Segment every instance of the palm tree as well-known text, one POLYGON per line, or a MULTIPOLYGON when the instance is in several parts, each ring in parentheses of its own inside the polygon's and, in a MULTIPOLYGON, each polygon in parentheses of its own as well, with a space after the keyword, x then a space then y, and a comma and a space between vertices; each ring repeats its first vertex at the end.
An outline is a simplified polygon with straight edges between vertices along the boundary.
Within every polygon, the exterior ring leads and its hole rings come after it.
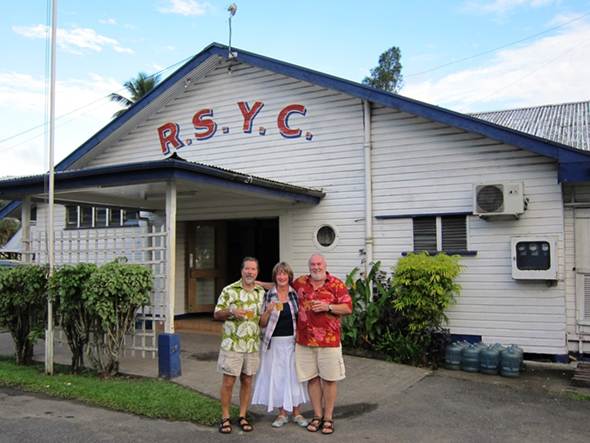
POLYGON ((156 87, 161 77, 157 74, 150 76, 143 72, 139 72, 136 78, 130 80, 124 83, 124 87, 130 94, 130 99, 117 93, 111 93, 109 96, 110 100, 122 104, 125 108, 120 110, 113 114, 113 118, 116 118, 120 116, 125 112, 134 104, 140 100, 152 90, 156 87))

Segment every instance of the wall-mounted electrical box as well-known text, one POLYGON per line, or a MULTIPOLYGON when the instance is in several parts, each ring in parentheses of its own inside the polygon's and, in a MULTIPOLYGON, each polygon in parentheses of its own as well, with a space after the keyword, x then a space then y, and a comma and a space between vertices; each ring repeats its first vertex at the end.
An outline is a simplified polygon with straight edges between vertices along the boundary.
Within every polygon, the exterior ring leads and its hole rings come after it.
POLYGON ((515 237, 511 239, 512 271, 512 277, 515 279, 538 280, 557 280, 557 242, 555 238, 539 236, 529 237, 515 237))

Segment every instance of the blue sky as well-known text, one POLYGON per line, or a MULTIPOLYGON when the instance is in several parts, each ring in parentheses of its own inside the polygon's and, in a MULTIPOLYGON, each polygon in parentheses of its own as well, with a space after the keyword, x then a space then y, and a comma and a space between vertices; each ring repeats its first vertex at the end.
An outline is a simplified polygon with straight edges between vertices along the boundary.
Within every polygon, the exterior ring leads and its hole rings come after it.
MULTIPOLYGON (((404 81, 400 94, 463 112, 492 110, 589 99, 587 80, 590 76, 590 2, 573 0, 530 0, 364 1, 299 0, 295 2, 255 0, 237 0, 238 11, 233 20, 233 43, 236 47, 360 82, 376 64, 380 53, 394 45, 401 47, 404 81)), ((57 103, 56 163, 107 123, 118 107, 104 98, 112 91, 124 92, 121 85, 140 71, 154 73, 178 64, 214 41, 228 43, 227 7, 230 1, 164 0, 129 0, 89 2, 58 0, 57 103)), ((11 3, 11 13, 0 16, 0 162, 0 176, 40 173, 47 169, 45 133, 46 49, 47 1, 31 0, 11 3)))

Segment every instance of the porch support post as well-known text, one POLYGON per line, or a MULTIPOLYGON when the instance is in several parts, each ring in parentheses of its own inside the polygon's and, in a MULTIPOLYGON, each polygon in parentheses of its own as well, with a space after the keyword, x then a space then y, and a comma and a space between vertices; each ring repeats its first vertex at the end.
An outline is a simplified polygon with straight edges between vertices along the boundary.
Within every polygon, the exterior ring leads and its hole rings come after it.
POLYGON ((22 200, 21 213, 21 260, 26 263, 30 263, 32 259, 30 252, 31 252, 30 234, 31 204, 31 199, 29 195, 22 200))
POLYGON ((166 285, 167 307, 165 323, 165 332, 158 335, 158 372, 160 377, 170 379, 181 375, 180 346, 180 339, 179 335, 174 333, 175 278, 176 236, 177 189, 176 188, 176 181, 172 180, 166 183, 166 285))
POLYGON ((166 230, 167 234, 166 257, 166 276, 167 304, 167 308, 165 326, 165 333, 174 334, 175 291, 175 275, 176 265, 175 261, 176 255, 176 224, 177 198, 176 181, 169 181, 166 187, 166 230))

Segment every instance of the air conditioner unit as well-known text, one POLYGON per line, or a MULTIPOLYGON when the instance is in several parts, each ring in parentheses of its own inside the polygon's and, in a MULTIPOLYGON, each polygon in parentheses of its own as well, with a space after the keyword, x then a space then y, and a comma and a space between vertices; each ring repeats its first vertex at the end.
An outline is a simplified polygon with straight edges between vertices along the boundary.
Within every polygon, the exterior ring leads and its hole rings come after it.
POLYGON ((526 207, 526 200, 524 196, 524 188, 523 183, 497 183, 493 184, 478 184, 474 186, 473 213, 482 217, 505 216, 512 216, 517 217, 525 211, 526 207))

